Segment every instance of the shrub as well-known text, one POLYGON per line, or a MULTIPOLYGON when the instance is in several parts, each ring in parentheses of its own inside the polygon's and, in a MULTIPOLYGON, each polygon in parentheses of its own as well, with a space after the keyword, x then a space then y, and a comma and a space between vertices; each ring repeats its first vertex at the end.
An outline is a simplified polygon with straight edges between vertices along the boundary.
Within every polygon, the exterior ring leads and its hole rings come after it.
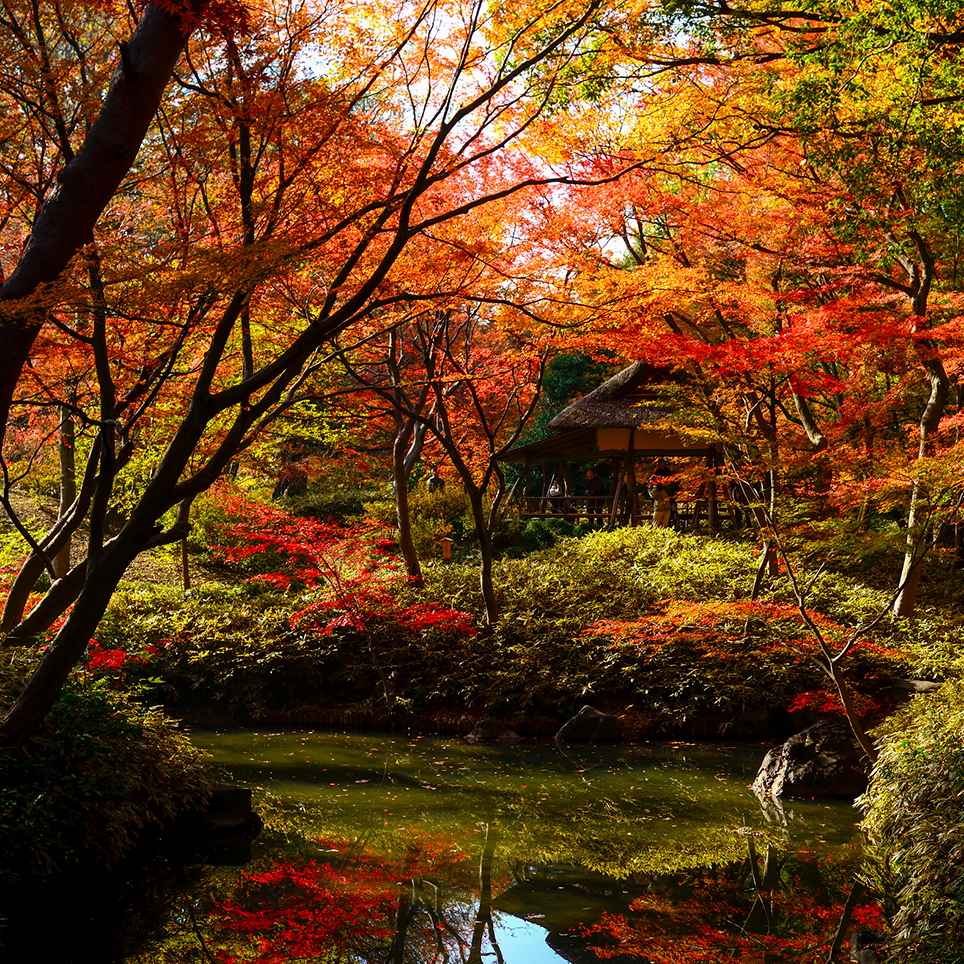
MULTIPOLYGON (((590 699, 636 707, 668 725, 707 715, 720 724, 750 708, 786 709, 800 692, 811 694, 804 707, 821 713, 833 702, 818 692, 824 683, 816 663, 806 657, 813 645, 793 606, 770 597, 755 604, 747 598, 757 564, 754 547, 647 528, 588 533, 583 539, 564 538, 547 550, 497 563, 495 577, 502 612, 496 625, 475 635, 470 614, 481 612, 477 567, 459 562, 426 566, 426 589, 409 585, 390 549, 352 536, 357 527, 302 540, 304 519, 292 531, 271 506, 271 526, 234 527, 235 547, 243 562, 252 546, 270 549, 263 561, 286 546, 298 551, 266 584, 229 587, 205 586, 191 592, 130 589, 104 621, 90 665, 99 673, 119 672, 130 680, 161 677, 167 688, 164 698, 212 702, 244 719, 268 710, 371 700, 395 710, 458 705, 477 711, 502 709, 566 713, 590 699), (301 551, 313 552, 329 546, 328 579, 312 576, 301 551), (275 587, 297 574, 299 592, 280 593, 275 587)), ((878 695, 904 667, 892 651, 870 638, 855 648, 846 665, 873 715, 878 695)), ((862 611, 866 601, 849 580, 826 580, 821 595, 841 618, 818 617, 827 632, 842 634, 849 608, 862 611)))
POLYGON ((504 556, 510 558, 518 558, 533 552, 549 548, 556 544, 561 538, 572 536, 577 527, 573 522, 563 519, 531 519, 527 520, 512 518, 505 521, 497 532, 494 541, 495 549, 504 556))
MULTIPOLYGON (((547 550, 497 564, 496 579, 502 609, 499 621, 485 643, 493 671, 480 671, 474 682, 474 698, 488 705, 568 709, 590 697, 633 703, 664 722, 679 723, 695 715, 736 715, 748 707, 786 708, 799 692, 816 692, 825 681, 815 662, 806 656, 814 647, 793 606, 773 595, 756 604, 748 600, 758 555, 752 546, 644 527, 587 534, 583 539, 564 539, 547 550)), ((847 663, 854 680, 869 692, 861 703, 874 715, 878 694, 905 665, 894 653, 871 639, 855 648, 847 663)), ((467 566, 432 570, 429 589, 433 596, 461 609, 477 606, 477 574, 467 566)), ((826 579, 821 584, 821 598, 847 626, 868 609, 867 595, 849 581, 826 579)), ((843 633, 834 619, 819 618, 826 631, 843 633)))
POLYGON ((892 923, 901 948, 899 959, 906 964, 929 964, 937 960, 958 960, 964 935, 964 681, 946 682, 938 693, 917 696, 875 732, 881 750, 866 794, 857 801, 865 813, 863 826, 871 841, 868 855, 871 881, 894 899, 892 923))
POLYGON ((88 655, 91 673, 123 685, 139 684, 150 698, 170 704, 215 703, 222 709, 245 717, 257 714, 262 708, 319 694, 325 676, 317 646, 309 645, 306 635, 291 629, 292 600, 287 596, 268 591, 252 591, 248 585, 225 586, 210 583, 188 593, 169 587, 122 583, 98 631, 97 643, 92 645, 88 655), (99 653, 122 653, 113 665, 98 659, 99 653))
POLYGON ((364 504, 378 498, 378 493, 368 489, 347 489, 328 492, 322 495, 315 494, 294 499, 284 499, 285 503, 296 516, 324 521, 332 521, 346 523, 357 519, 364 515, 364 504))
MULTIPOLYGON (((183 733, 156 709, 146 709, 99 683, 85 684, 79 675, 72 678, 37 735, 23 751, 0 750, 0 844, 7 873, 25 878, 61 870, 83 862, 113 865, 135 846, 141 828, 162 823, 181 809, 200 803, 210 791, 198 754, 183 733)), ((9 705, 27 673, 27 660, 20 656, 0 681, 0 710, 9 705)))
MULTIPOLYGON (((413 542, 420 557, 426 559, 437 557, 440 540, 446 537, 453 539, 457 547, 463 549, 469 545, 477 545, 477 538, 468 500, 462 488, 450 483, 443 491, 429 492, 423 489, 412 491, 409 496, 413 542)), ((393 527, 397 526, 396 503, 390 496, 366 503, 364 509, 370 518, 386 526, 393 527)))

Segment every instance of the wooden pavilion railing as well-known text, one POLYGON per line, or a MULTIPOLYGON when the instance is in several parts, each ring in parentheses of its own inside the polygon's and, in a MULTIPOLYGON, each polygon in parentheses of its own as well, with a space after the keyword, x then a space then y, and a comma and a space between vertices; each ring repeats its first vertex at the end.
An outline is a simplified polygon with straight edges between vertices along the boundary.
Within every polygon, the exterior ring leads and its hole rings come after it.
MULTIPOLYGON (((593 521, 601 525, 609 525, 612 520, 615 525, 639 525, 651 521, 653 516, 652 502, 645 497, 636 499, 631 516, 624 497, 617 506, 613 520, 613 496, 594 497, 597 503, 593 506, 586 505, 591 497, 581 496, 526 496, 516 503, 519 516, 525 519, 560 519, 577 523, 593 521)), ((700 516, 706 517, 706 501, 701 499, 677 499, 676 529, 690 529, 697 523, 700 516)))

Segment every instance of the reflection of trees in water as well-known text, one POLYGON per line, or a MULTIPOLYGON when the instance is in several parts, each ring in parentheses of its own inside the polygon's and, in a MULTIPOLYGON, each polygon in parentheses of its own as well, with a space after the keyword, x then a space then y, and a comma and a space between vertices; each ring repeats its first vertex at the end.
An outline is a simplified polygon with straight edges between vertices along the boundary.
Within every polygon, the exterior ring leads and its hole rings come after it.
POLYGON ((631 881, 635 894, 624 913, 603 913, 601 920, 567 935, 572 946, 590 948, 600 959, 635 957, 657 964, 728 961, 737 956, 749 964, 789 960, 812 961, 829 959, 836 954, 849 928, 882 928, 882 915, 875 901, 867 897, 854 881, 854 864, 811 851, 782 852, 770 845, 760 860, 750 839, 748 859, 733 864, 631 881))
POLYGON ((389 964, 403 964, 407 960, 418 962, 437 960, 448 963, 455 957, 466 964, 481 964, 486 934, 499 964, 503 964, 503 958, 495 933, 492 911, 492 871, 496 842, 496 831, 487 823, 478 874, 479 899, 473 920, 469 912, 470 904, 460 900, 446 908, 443 902, 443 885, 437 881, 411 880, 411 893, 403 893, 399 901, 395 919, 395 932, 385 960, 389 964), (432 955, 417 937, 412 938, 411 926, 420 914, 428 916, 435 937, 432 955), (471 939, 465 939, 471 926, 471 939))
POLYGON ((327 851, 314 858, 294 858, 247 871, 230 881, 214 872, 209 879, 203 895, 195 894, 174 912, 166 939, 141 960, 146 964, 170 964, 201 959, 209 964, 279 964, 307 960, 367 962, 374 964, 420 964, 427 961, 481 963, 483 933, 495 944, 491 914, 492 870, 496 835, 486 832, 477 879, 459 844, 440 835, 410 832, 404 851, 386 856, 364 840, 323 844, 327 851), (475 913, 470 895, 477 886, 482 896, 475 913))
POLYGON ((275 964, 311 960, 381 964, 482 964, 484 959, 503 964, 498 931, 499 914, 534 919, 547 930, 547 943, 561 958, 574 962, 647 960, 653 964, 727 961, 736 956, 748 963, 827 960, 850 923, 861 928, 880 927, 880 912, 873 902, 851 893, 855 860, 805 850, 787 851, 771 847, 757 855, 751 840, 746 860, 672 873, 640 873, 616 880, 569 865, 515 863, 510 871, 496 868, 496 830, 486 825, 484 836, 457 841, 439 835, 409 834, 402 852, 380 853, 371 840, 331 844, 323 856, 267 865, 189 905, 197 925, 185 914, 180 953, 150 955, 150 964, 203 959, 208 964, 275 964), (478 853, 478 864, 464 856, 467 850, 478 853))
POLYGON ((480 862, 479 877, 480 897, 473 929, 473 935, 468 964, 479 964, 482 959, 482 948, 484 933, 488 933, 490 942, 500 964, 504 961, 496 938, 492 916, 492 866, 495 850, 496 835, 493 829, 487 824, 485 844, 480 862))

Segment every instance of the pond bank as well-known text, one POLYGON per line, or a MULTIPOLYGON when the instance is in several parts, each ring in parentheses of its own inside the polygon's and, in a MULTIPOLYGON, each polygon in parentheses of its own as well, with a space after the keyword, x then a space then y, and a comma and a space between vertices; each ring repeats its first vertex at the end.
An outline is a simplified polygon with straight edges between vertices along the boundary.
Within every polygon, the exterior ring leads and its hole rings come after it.
MULTIPOLYGON (((352 732, 411 733, 430 735, 467 736, 482 720, 496 719, 524 739, 549 739, 586 704, 574 704, 568 712, 556 714, 498 714, 485 709, 443 708, 418 712, 389 712, 366 705, 343 705, 270 710, 258 712, 231 712, 217 706, 168 706, 164 711, 188 727, 211 728, 242 727, 249 728, 268 727, 284 729, 328 729, 352 732)), ((595 707, 614 716, 619 724, 620 742, 631 744, 655 740, 758 740, 775 744, 828 716, 805 710, 789 713, 781 709, 761 708, 736 715, 694 716, 675 723, 639 712, 632 706, 606 704, 595 707)))

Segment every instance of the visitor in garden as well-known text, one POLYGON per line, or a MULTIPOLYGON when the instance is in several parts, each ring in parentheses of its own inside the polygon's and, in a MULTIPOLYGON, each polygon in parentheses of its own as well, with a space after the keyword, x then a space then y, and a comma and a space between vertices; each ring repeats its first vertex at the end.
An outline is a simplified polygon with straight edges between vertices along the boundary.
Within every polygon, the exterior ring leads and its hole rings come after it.
POLYGON ((652 477, 664 488, 669 504, 669 516, 667 522, 661 523, 656 521, 656 510, 654 504, 654 525, 669 526, 676 529, 679 523, 678 514, 678 505, 676 497, 680 488, 675 469, 670 467, 664 458, 660 457, 656 461, 652 477))
POLYGON ((646 489, 653 502, 653 525, 659 527, 669 527, 672 511, 672 500, 668 490, 659 477, 654 473, 650 478, 646 489))
POLYGON ((558 480, 554 477, 551 482, 548 492, 550 511, 555 513, 564 511, 563 489, 558 480))
POLYGON ((603 508, 603 493, 602 482, 591 469, 586 472, 585 490, 587 515, 589 522, 594 525, 601 520, 603 508))
POLYGON ((439 467, 437 464, 433 469, 433 473, 428 482, 428 491, 431 493, 439 493, 443 491, 445 487, 445 480, 441 477, 439 467))

